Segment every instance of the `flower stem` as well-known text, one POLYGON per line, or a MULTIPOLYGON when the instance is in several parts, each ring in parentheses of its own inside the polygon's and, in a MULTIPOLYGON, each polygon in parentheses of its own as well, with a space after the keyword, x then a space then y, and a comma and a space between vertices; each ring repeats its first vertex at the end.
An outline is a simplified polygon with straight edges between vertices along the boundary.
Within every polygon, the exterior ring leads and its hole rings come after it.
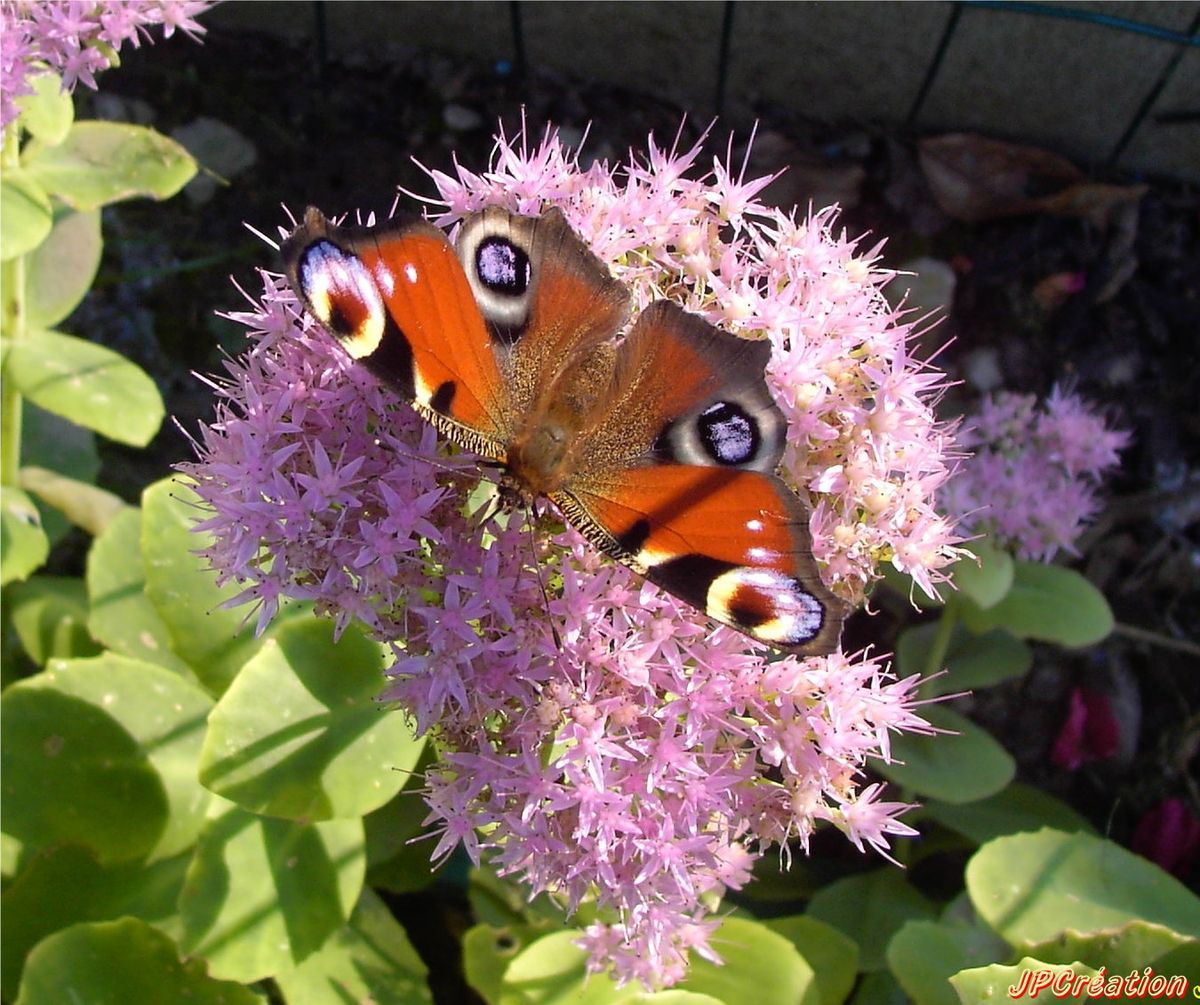
MULTIPOLYGON (((6 375, 0 381, 0 484, 17 485, 19 475, 22 404, 21 396, 6 375)), ((6 340, 18 340, 25 334, 25 312, 23 300, 25 276, 24 255, 0 263, 0 332, 6 340)), ((3 148, 0 152, 0 168, 11 168, 19 165, 19 123, 15 121, 6 127, 3 148)))
POLYGON ((937 623, 937 628, 922 675, 923 680, 918 693, 926 692, 930 678, 944 669, 944 663, 951 639, 958 620, 956 599, 949 596, 937 623))

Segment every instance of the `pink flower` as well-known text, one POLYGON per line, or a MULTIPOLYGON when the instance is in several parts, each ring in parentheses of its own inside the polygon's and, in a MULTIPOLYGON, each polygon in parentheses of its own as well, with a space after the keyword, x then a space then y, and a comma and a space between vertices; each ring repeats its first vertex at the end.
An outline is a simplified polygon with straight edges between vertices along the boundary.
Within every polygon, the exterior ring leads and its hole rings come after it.
POLYGON ((990 534, 1000 546, 1012 549, 1021 558, 1049 562, 1060 549, 1073 554, 1075 541, 1098 508, 1098 484, 1119 462, 1119 453, 1130 441, 1128 432, 1112 429, 1083 399, 1056 388, 1040 407, 1035 397, 1004 392, 985 399, 960 434, 961 445, 974 451, 963 463, 959 474, 944 485, 940 497, 947 511, 968 531, 990 534))
POLYGON ((1169 797, 1143 815, 1136 828, 1131 843, 1132 849, 1186 882, 1200 854, 1200 822, 1183 799, 1169 797))
POLYGON ((1120 736, 1120 727, 1107 694, 1085 687, 1076 687, 1070 694, 1068 714, 1052 747, 1051 760, 1057 766, 1073 772, 1086 763, 1111 757, 1117 752, 1120 736))
MULTIPOLYGON (((598 918, 583 937, 594 969, 612 968, 619 980, 664 987, 684 977, 690 950, 713 958, 711 908, 722 891, 743 886, 757 857, 832 824, 853 842, 886 852, 891 837, 911 832, 862 774, 867 757, 886 752, 892 730, 927 731, 915 710, 915 680, 894 681, 883 661, 869 654, 779 658, 597 554, 575 532, 539 533, 525 513, 485 521, 486 502, 464 502, 481 472, 468 457, 443 451, 431 429, 354 366, 325 333, 300 317, 282 278, 263 272, 263 291, 237 319, 251 329, 252 348, 214 383, 222 399, 215 420, 200 431, 199 462, 185 467, 210 510, 205 553, 221 579, 244 584, 240 600, 258 603, 261 627, 284 596, 309 599, 343 626, 356 617, 396 651, 386 697, 408 711, 445 753, 424 779, 437 860, 460 844, 534 893, 554 890, 572 910, 587 900, 598 918)), ((732 180, 727 164, 709 180, 686 177, 701 147, 680 153, 650 144, 648 161, 584 169, 551 132, 535 149, 501 136, 487 172, 430 173, 447 208, 436 220, 444 226, 489 203, 534 213, 555 204, 644 305, 665 295, 774 347, 770 382, 793 427, 786 473, 816 507, 812 530, 830 582, 847 597, 858 598, 883 561, 900 562, 931 585, 955 556, 951 526, 932 509, 932 497, 946 474, 947 433, 929 407, 942 377, 908 357, 909 328, 890 310, 880 290, 888 277, 834 230, 829 212, 800 222, 755 201, 755 181, 732 180), (739 216, 733 232, 722 226, 722 212, 739 216)))
POLYGON ((146 25, 162 24, 164 37, 170 37, 177 27, 197 41, 205 30, 194 18, 213 5, 205 0, 83 0, 0 0, 0 128, 4 128, 19 115, 14 99, 33 92, 28 82, 30 76, 47 71, 60 74, 63 91, 72 91, 78 81, 96 90, 95 74, 112 66, 111 58, 126 40, 139 47, 141 35, 149 39, 146 25))

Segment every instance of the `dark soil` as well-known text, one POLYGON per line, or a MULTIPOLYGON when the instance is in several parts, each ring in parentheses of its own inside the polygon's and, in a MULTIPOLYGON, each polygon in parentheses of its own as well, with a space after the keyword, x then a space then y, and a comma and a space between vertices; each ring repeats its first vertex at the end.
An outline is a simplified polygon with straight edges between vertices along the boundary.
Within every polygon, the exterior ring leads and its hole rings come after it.
MULTIPOLYGON (((954 221, 938 210, 916 164, 916 137, 857 125, 821 126, 779 109, 762 107, 754 170, 795 167, 773 190, 791 203, 831 189, 846 199, 845 227, 889 238, 885 261, 894 266, 919 254, 951 264, 957 283, 949 319, 927 339, 931 349, 954 337, 938 361, 960 383, 944 402, 947 416, 970 405, 980 388, 966 379, 974 360, 993 360, 1000 387, 1043 394, 1066 380, 1135 434, 1106 510, 1087 537, 1078 564, 1107 595, 1121 627, 1105 644, 1080 653, 1040 648, 1034 671, 1021 681, 968 699, 968 708, 1018 759, 1021 777, 1064 798, 1112 838, 1126 843, 1140 815, 1166 796, 1179 796, 1200 812, 1200 788, 1191 772, 1200 735, 1200 531, 1200 196, 1186 185, 1155 179, 1132 212, 1109 223, 1031 213, 973 224, 954 221), (1113 694, 1124 736, 1120 754, 1070 774, 1054 767, 1047 756, 1073 685, 1087 680, 1113 694), (1047 300, 1038 283, 1061 272, 1083 274, 1083 290, 1047 300)), ((685 110, 656 98, 532 69, 526 74, 421 51, 391 65, 319 66, 311 53, 274 38, 212 30, 201 47, 178 40, 122 55, 123 67, 101 78, 104 94, 124 99, 125 110, 150 110, 153 126, 167 133, 203 115, 226 122, 256 146, 257 163, 200 207, 180 196, 164 204, 130 203, 105 211, 106 254, 98 287, 66 328, 112 344, 150 370, 167 396, 169 411, 188 429, 211 414, 210 396, 191 371, 218 371, 221 351, 239 352, 241 331, 213 311, 240 308, 230 275, 255 292, 255 266, 279 267, 271 251, 243 227, 243 220, 268 233, 310 202, 331 211, 389 209, 398 185, 429 194, 433 187, 411 160, 449 171, 452 153, 475 170, 486 164, 497 118, 511 136, 524 118, 534 138, 552 121, 571 137, 588 133, 585 153, 614 159, 642 146, 649 130, 663 143, 675 134, 685 110)), ((169 424, 147 452, 105 447, 102 481, 129 498, 189 455, 189 445, 169 424)), ((723 149, 729 127, 744 139, 753 123, 723 120, 714 130, 713 150, 723 149)), ((683 145, 698 137, 710 115, 702 109, 684 121, 683 145)))

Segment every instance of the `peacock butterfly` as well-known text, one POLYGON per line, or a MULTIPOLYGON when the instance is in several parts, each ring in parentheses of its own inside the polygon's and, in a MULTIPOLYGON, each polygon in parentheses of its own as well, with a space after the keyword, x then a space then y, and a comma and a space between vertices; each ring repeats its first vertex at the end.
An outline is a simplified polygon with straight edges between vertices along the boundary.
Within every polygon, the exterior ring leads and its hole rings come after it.
POLYGON ((769 344, 738 338, 665 300, 651 303, 620 338, 630 311, 630 293, 577 236, 557 208, 529 218, 493 206, 465 219, 453 247, 443 232, 417 216, 401 216, 377 227, 337 227, 312 207, 282 247, 289 279, 311 313, 351 355, 453 442, 502 468, 501 490, 526 504, 545 496, 593 546, 724 624, 777 648, 808 655, 829 653, 837 647, 846 606, 824 586, 811 553, 808 512, 777 474, 787 426, 764 381, 769 344))

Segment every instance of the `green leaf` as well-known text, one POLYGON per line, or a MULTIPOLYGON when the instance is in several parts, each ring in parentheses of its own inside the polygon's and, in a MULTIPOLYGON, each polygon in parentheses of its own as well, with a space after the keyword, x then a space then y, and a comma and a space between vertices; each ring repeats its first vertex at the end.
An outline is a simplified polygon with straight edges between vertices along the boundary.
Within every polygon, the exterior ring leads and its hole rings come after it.
POLYGON ((963 546, 968 553, 954 565, 953 583, 960 596, 968 598, 982 610, 992 607, 1007 595, 1014 582, 1014 560, 1010 554, 991 545, 987 539, 978 539, 963 546))
MULTIPOLYGON (((368 866, 367 881, 373 887, 396 893, 409 893, 426 888, 433 883, 435 876, 430 860, 431 845, 425 841, 412 841, 424 831, 423 822, 430 810, 413 785, 403 789, 385 805, 364 817, 368 866)), ((420 777, 421 765, 427 760, 423 756, 414 771, 414 777, 420 777)))
POLYGON ((497 927, 487 924, 476 924, 464 934, 461 941, 463 970, 466 981, 490 1004, 499 1001, 503 993, 503 978, 511 961, 535 940, 545 935, 545 930, 529 925, 516 925, 497 927))
POLYGON ((293 970, 278 974, 275 980, 289 1005, 344 1005, 348 1002, 372 1003, 376 1005, 419 1005, 433 1001, 426 979, 427 968, 410 943, 407 935, 377 896, 368 890, 363 893, 347 925, 341 929, 321 948, 293 970))
POLYGON ((1013 588, 1000 602, 985 610, 967 601, 961 604, 961 615, 966 626, 978 635, 1001 626, 1020 638, 1030 638, 1070 647, 1088 646, 1100 641, 1110 633, 1114 624, 1112 613, 1103 595, 1080 574, 1070 569, 1038 563, 1019 561, 1015 565, 1013 588))
POLYGON ((860 980, 850 1005, 911 1005, 910 1001, 903 991, 890 971, 882 970, 864 974, 860 980))
POLYGON ((719 966, 693 953, 688 975, 678 988, 706 995, 723 1002, 744 1002, 752 1000, 758 1005, 816 1005, 819 997, 812 967, 804 960, 790 941, 759 922, 728 916, 710 939, 711 947, 723 958, 724 964, 719 966))
MULTIPOLYGON (((21 456, 23 464, 47 469, 87 484, 93 484, 99 471, 100 463, 95 444, 95 435, 90 431, 22 399, 21 456)), ((71 528, 71 522, 53 506, 40 502, 35 498, 46 534, 52 544, 60 540, 71 528)))
POLYGON ((87 557, 86 587, 90 606, 87 627, 92 636, 119 654, 157 664, 179 674, 190 675, 191 671, 183 661, 170 650, 170 636, 166 626, 144 592, 145 578, 141 554, 142 513, 130 506, 117 515, 94 541, 87 557))
POLYGON ((789 940, 814 972, 820 1005, 839 1005, 847 999, 853 989, 858 969, 858 945, 832 926, 806 916, 791 916, 763 921, 766 927, 789 940))
POLYGON ((889 942, 886 954, 889 967, 902 987, 916 1005, 957 1005, 958 999, 949 982, 949 978, 964 968, 988 964, 994 959, 995 937, 983 928, 926 921, 912 921, 904 925, 889 942))
POLYGON ((68 1002, 101 1004, 135 1002, 139 1005, 176 1005, 185 1001, 192 1005, 264 1005, 265 1000, 235 983, 214 980, 206 976, 203 960, 182 960, 178 948, 167 936, 136 919, 126 918, 117 921, 82 924, 57 932, 34 948, 28 961, 17 1005, 61 1005, 68 1002))
MULTIPOLYGON (((961 971, 949 979, 962 1005, 989 1002, 1029 1001, 1045 1002, 1045 993, 1036 996, 1025 994, 1014 995, 1012 990, 1019 990, 1025 973, 1030 973, 1034 978, 1050 981, 1057 975, 1071 976, 1094 977, 1097 972, 1080 963, 1065 966, 1053 965, 1031 958, 1026 957, 1014 965, 994 964, 979 968, 961 971)), ((1060 1001, 1062 996, 1054 995, 1060 1001)))
POLYGON ((99 210, 83 212, 63 208, 55 213, 53 227, 49 235, 27 258, 25 274, 25 307, 28 328, 48 329, 68 317, 92 286, 100 264, 103 245, 99 210))
POLYGON ((27 466, 21 468, 19 475, 21 487, 37 497, 39 501, 59 512, 73 524, 93 536, 100 533, 117 514, 128 507, 119 496, 95 486, 41 467, 27 466))
MULTIPOLYGON (((1027 645, 1002 628, 980 635, 975 635, 956 625, 946 652, 943 667, 947 672, 939 677, 933 678, 923 687, 922 694, 930 697, 987 687, 1024 675, 1032 664, 1032 653, 1027 645)), ((896 651, 900 676, 926 671, 939 623, 933 622, 905 629, 898 638, 896 651)))
POLYGON ((208 957, 213 975, 249 982, 289 971, 324 946, 347 921, 361 891, 365 864, 361 821, 343 820, 304 825, 280 819, 254 816, 229 803, 227 809, 209 822, 200 840, 179 901, 185 929, 184 948, 188 953, 208 957))
POLYGON ((117 122, 85 121, 74 123, 64 141, 56 146, 31 145, 32 151, 24 163, 25 170, 49 192, 75 210, 86 211, 126 199, 143 196, 161 200, 174 195, 196 174, 197 164, 181 145, 149 128, 117 122))
POLYGON ((967 890, 979 915, 1013 946, 1032 945, 1053 939, 1063 932, 1092 933, 1122 927, 1137 919, 1164 926, 1187 937, 1200 937, 1200 900, 1166 872, 1114 843, 1091 835, 1047 830, 998 838, 981 847, 966 866, 967 890))
POLYGON ((829 924, 856 942, 861 952, 861 969, 868 971, 884 969, 885 964, 884 952, 890 938, 909 920, 932 920, 936 914, 933 904, 905 880, 902 873, 896 868, 886 868, 836 881, 821 889, 812 899, 806 915, 829 924))
POLYGON ((1010 754, 982 728, 948 708, 933 705, 924 707, 922 714, 933 726, 954 734, 939 733, 928 736, 905 734, 892 739, 890 764, 872 757, 871 767, 893 782, 910 788, 920 794, 956 804, 973 802, 998 792, 1012 780, 1016 766, 1010 754))
POLYGON ((0 585, 26 578, 46 561, 49 553, 49 542, 42 528, 38 510, 28 495, 19 489, 11 486, 4 486, 0 491, 0 585))
POLYGON ((139 917, 175 938, 178 934, 176 903, 190 856, 185 854, 146 866, 135 862, 103 868, 89 850, 76 845, 58 845, 34 856, 3 895, 4 938, 0 943, 0 991, 9 1002, 17 995, 22 968, 30 950, 47 935, 78 922, 109 920, 124 916, 139 917))
POLYGON ((109 349, 76 337, 56 332, 39 330, 31 332, 10 347, 6 363, 6 373, 16 388, 41 407, 116 441, 136 446, 145 446, 157 431, 165 414, 161 397, 152 379, 133 363, 109 349))
POLYGON ((1015 782, 986 799, 964 804, 954 804, 928 799, 921 810, 924 814, 980 845, 996 837, 1050 826, 1066 832, 1082 831, 1091 833, 1094 829, 1087 820, 1066 804, 1038 788, 1015 782))
POLYGON ((200 831, 210 796, 195 779, 195 766, 211 701, 201 691, 164 669, 110 653, 90 659, 54 663, 50 670, 13 685, 0 698, 6 723, 1 741, 4 751, 5 830, 37 848, 58 841, 73 841, 94 849, 101 863, 170 857, 191 845, 200 831))
POLYGON ((586 952, 572 943, 583 934, 576 930, 564 930, 543 936, 526 945, 510 960, 502 978, 500 996, 494 1000, 506 1005, 615 1005, 633 1000, 640 991, 629 986, 619 991, 607 973, 586 975, 586 952))
POLYGON ((38 666, 44 666, 49 659, 96 655, 100 648, 87 632, 87 600, 82 581, 73 577, 35 576, 23 582, 12 586, 8 598, 13 625, 27 654, 38 666))
POLYGON ((49 145, 60 144, 67 135, 74 118, 73 102, 70 93, 62 89, 60 76, 47 69, 42 69, 25 78, 27 83, 32 87, 34 93, 22 96, 15 101, 20 113, 20 125, 36 138, 49 145))
POLYGON ((50 233, 53 223, 53 215, 48 195, 36 179, 18 169, 10 169, 0 179, 0 260, 7 260, 25 254, 38 246, 50 233))
POLYGON ((143 494, 141 547, 146 581, 146 594, 169 632, 172 650, 187 663, 210 692, 220 695, 247 660, 259 649, 261 642, 245 623, 247 609, 225 609, 221 605, 239 593, 237 586, 216 587, 215 575, 195 552, 205 546, 209 539, 190 530, 200 518, 197 508, 198 498, 186 483, 170 477, 148 487, 143 494))
POLYGON ((386 803, 405 785, 424 745, 403 715, 383 708, 376 701, 384 682, 385 648, 351 628, 335 644, 331 621, 305 618, 283 624, 244 667, 213 710, 199 766, 200 780, 210 789, 250 811, 297 820, 360 817, 386 803))
POLYGON ((1028 954, 1047 961, 1060 964, 1081 961, 1098 968, 1105 967, 1112 974, 1127 974, 1132 970, 1140 970, 1152 963, 1159 972, 1166 972, 1156 961, 1183 946, 1200 947, 1200 941, 1188 938, 1164 926, 1136 919, 1120 928, 1082 934, 1074 931, 1067 931, 1048 941, 1020 948, 1028 954))

